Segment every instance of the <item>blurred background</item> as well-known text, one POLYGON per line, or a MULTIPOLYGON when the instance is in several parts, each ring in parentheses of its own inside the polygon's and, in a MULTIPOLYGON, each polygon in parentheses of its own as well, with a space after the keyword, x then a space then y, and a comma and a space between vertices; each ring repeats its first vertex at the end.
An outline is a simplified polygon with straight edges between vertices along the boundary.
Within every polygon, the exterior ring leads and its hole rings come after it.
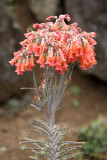
MULTIPOLYGON (((26 152, 22 152, 19 143, 24 136, 28 137, 29 133, 29 129, 33 119, 38 119, 42 117, 38 112, 33 109, 29 107, 32 100, 32 96, 34 96, 34 93, 20 90, 21 87, 33 86, 32 73, 26 72, 23 76, 19 76, 14 72, 15 68, 11 67, 8 62, 12 57, 14 52, 20 49, 19 41, 24 40, 24 34, 28 28, 30 28, 35 23, 45 22, 46 17, 53 15, 66 14, 66 13, 70 15, 72 23, 77 22, 82 29, 89 32, 93 32, 93 31, 97 33, 96 42, 97 40, 96 53, 97 65, 85 72, 80 71, 77 66, 74 70, 72 78, 72 81, 69 85, 65 93, 61 102, 61 109, 57 111, 56 118, 56 123, 61 123, 70 125, 70 127, 75 129, 75 131, 71 138, 80 140, 84 141, 88 141, 88 145, 83 148, 83 154, 81 158, 83 160, 84 157, 90 160, 107 160, 107 0, 38 0, 0 0, 0 160, 25 160, 29 154, 26 152)), ((38 82, 40 81, 40 72, 38 68, 37 74, 38 82)))

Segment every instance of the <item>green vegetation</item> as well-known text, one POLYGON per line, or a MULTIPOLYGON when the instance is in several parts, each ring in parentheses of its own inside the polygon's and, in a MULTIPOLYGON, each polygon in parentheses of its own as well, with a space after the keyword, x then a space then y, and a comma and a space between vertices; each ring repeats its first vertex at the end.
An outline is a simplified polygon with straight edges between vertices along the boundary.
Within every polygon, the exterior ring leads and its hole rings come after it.
POLYGON ((97 120, 92 122, 90 126, 89 127, 85 126, 81 128, 80 127, 79 134, 79 141, 83 141, 88 143, 84 144, 82 150, 83 152, 81 156, 87 159, 88 160, 107 160, 107 126, 105 124, 105 120, 102 118, 101 118, 97 120))
POLYGON ((73 106, 75 107, 79 107, 80 104, 78 100, 77 101, 77 96, 80 94, 81 90, 82 89, 78 86, 76 85, 72 85, 74 86, 70 87, 70 91, 76 98, 75 97, 72 101, 73 106))
POLYGON ((17 2, 17 0, 6 0, 6 3, 9 4, 13 4, 17 2))
POLYGON ((73 99, 72 102, 73 106, 75 107, 79 107, 79 101, 77 99, 73 99))
POLYGON ((18 1, 16 0, 6 0, 7 7, 10 12, 13 12, 14 8, 14 4, 18 1))
POLYGON ((73 95, 79 95, 81 91, 81 88, 79 86, 75 85, 71 87, 70 90, 73 95))
POLYGON ((8 101, 8 103, 9 109, 11 113, 17 113, 19 111, 20 101, 18 99, 14 98, 12 98, 12 99, 8 101))
POLYGON ((22 109, 27 106, 27 103, 28 105, 31 100, 31 96, 27 93, 22 97, 24 98, 20 99, 14 97, 7 102, 8 110, 9 108, 10 113, 16 114, 17 113, 22 109))

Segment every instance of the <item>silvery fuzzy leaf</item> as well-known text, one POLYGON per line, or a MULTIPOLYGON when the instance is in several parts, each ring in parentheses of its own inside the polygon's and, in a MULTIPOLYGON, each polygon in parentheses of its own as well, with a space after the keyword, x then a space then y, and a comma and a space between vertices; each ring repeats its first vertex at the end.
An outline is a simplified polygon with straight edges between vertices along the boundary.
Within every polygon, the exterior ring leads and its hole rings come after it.
POLYGON ((40 160, 38 158, 31 156, 29 156, 29 158, 35 160, 40 160))
POLYGON ((41 111, 41 109, 37 106, 33 104, 30 105, 35 109, 39 111, 41 111))
POLYGON ((32 131, 36 133, 38 133, 45 137, 47 137, 47 135, 42 132, 39 131, 34 129, 29 129, 32 131))
POLYGON ((69 155, 62 157, 61 156, 61 160, 67 160, 75 157, 79 154, 77 153, 69 155))
POLYGON ((45 129, 41 127, 39 127, 35 125, 32 126, 37 129, 42 131, 49 136, 50 136, 50 133, 45 129))

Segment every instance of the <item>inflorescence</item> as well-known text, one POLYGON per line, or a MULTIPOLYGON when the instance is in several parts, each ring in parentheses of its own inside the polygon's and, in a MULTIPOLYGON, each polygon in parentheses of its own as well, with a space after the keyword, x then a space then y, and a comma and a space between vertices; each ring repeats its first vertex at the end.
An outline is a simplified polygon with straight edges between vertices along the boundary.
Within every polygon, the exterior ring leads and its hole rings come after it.
POLYGON ((25 35, 26 39, 22 42, 19 42, 22 46, 21 50, 17 52, 14 52, 14 58, 10 61, 11 65, 15 65, 17 68, 15 72, 19 74, 24 74, 22 73, 26 71, 24 70, 30 70, 38 64, 40 64, 41 69, 46 67, 44 66, 50 66, 55 68, 55 71, 60 71, 61 74, 63 74, 68 70, 68 66, 72 63, 72 64, 75 62, 79 62, 80 66, 81 69, 82 67, 82 71, 92 67, 92 65, 96 64, 94 48, 94 45, 96 45, 96 40, 95 42, 94 38, 96 34, 94 32, 88 33, 83 31, 79 28, 77 23, 67 24, 66 24, 64 20, 68 21, 69 23, 70 19, 70 18, 68 14, 64 15, 60 15, 59 18, 56 16, 51 16, 46 19, 46 20, 50 21, 51 17, 57 20, 55 22, 37 23, 33 25, 34 30, 28 29, 27 33, 25 35))

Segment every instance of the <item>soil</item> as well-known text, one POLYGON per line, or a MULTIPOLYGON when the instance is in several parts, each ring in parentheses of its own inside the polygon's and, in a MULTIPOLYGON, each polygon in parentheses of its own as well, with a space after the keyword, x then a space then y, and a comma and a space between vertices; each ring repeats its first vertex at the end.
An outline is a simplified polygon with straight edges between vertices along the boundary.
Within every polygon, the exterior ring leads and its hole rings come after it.
MULTIPOLYGON (((77 135, 79 127, 85 125, 89 124, 90 122, 100 116, 107 117, 107 84, 104 83, 93 77, 80 72, 79 70, 75 69, 73 73, 72 80, 64 94, 63 98, 60 105, 61 108, 57 111, 56 116, 56 123, 69 124, 70 128, 74 128, 74 133, 69 138, 73 140, 77 138, 77 135), (79 95, 74 95, 70 90, 71 86, 73 86, 76 85, 80 87, 81 91, 79 95), (74 99, 78 100, 79 104, 79 107, 75 107, 72 102, 73 98, 74 99)), ((14 115, 9 112, 3 108, 0 107, 0 160, 27 160, 28 158, 29 152, 23 151, 22 151, 20 146, 19 143, 23 138, 24 137, 29 137, 30 131, 28 130, 32 127, 31 126, 33 119, 38 118, 42 118, 41 114, 33 109, 33 108, 28 107, 31 105, 27 105, 22 111, 19 111, 17 115, 14 115)), ((21 6, 19 2, 19 4, 15 6, 15 13, 16 13, 15 17, 19 23, 23 26, 24 30, 35 21, 31 13, 29 14, 28 15, 29 9, 25 7, 25 4, 21 4, 21 6)), ((37 138, 36 136, 35 139, 37 138)))
MULTIPOLYGON (((60 105, 61 108, 57 111, 56 116, 56 123, 69 124, 70 128, 74 128, 74 133, 70 136, 68 137, 72 139, 72 140, 76 139, 79 127, 88 124, 93 120, 100 116, 107 117, 107 84, 105 84, 99 81, 93 77, 87 76, 82 73, 76 69, 75 69, 73 73, 73 79, 66 90, 60 105), (71 86, 75 86, 73 85, 78 85, 81 89, 81 94, 77 95, 72 94, 70 90, 71 86), (79 102, 79 106, 75 107, 72 103, 72 99, 76 98, 79 102)), ((24 137, 29 137, 29 135, 31 126, 33 119, 38 118, 43 118, 40 113, 29 107, 29 104, 25 109, 19 112, 17 116, 13 116, 12 114, 1 114, 0 119, 0 160, 24 160, 28 158, 29 152, 22 151, 20 146, 19 143, 23 138, 24 137)))

